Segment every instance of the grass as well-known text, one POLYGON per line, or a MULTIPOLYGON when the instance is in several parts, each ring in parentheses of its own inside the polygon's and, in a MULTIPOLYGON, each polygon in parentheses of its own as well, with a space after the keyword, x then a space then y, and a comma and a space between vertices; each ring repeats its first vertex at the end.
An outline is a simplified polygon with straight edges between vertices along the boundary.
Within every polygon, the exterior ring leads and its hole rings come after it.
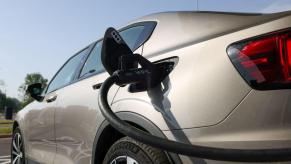
POLYGON ((9 120, 0 120, 0 136, 3 135, 10 135, 12 132, 12 125, 13 121, 9 120))
POLYGON ((11 120, 0 120, 0 124, 12 124, 14 122, 11 120))
POLYGON ((1 127, 0 130, 0 136, 3 135, 8 135, 12 134, 12 127, 1 127))

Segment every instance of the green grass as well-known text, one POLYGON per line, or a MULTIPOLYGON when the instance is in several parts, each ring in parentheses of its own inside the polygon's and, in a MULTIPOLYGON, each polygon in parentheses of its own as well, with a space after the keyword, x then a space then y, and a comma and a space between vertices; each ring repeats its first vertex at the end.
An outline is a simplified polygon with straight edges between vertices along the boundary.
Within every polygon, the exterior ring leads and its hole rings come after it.
POLYGON ((0 136, 3 135, 8 135, 12 134, 12 127, 4 127, 2 128, 1 126, 0 131, 0 136))
POLYGON ((9 120, 0 120, 0 135, 8 135, 12 133, 12 125, 13 121, 9 120))
POLYGON ((14 122, 11 120, 0 120, 0 124, 12 124, 14 122))

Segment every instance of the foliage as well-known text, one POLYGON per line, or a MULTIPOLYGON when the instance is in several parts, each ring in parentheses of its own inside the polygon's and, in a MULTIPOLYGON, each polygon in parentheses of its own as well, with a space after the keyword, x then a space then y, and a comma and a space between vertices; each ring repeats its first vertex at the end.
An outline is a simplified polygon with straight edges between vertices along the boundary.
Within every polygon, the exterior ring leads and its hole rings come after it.
POLYGON ((21 104, 19 100, 15 98, 13 98, 6 96, 6 94, 2 92, 1 91, 0 89, 0 112, 4 112, 5 105, 7 107, 8 107, 12 108, 15 112, 19 110, 21 106, 21 104))
POLYGON ((5 90, 5 84, 3 80, 0 80, 0 86, 3 86, 0 89, 0 112, 4 113, 5 106, 8 107, 12 108, 14 111, 15 112, 19 110, 20 109, 20 105, 21 105, 19 100, 15 98, 9 97, 6 95, 5 90), (3 91, 4 89, 4 93, 3 91))
POLYGON ((32 102, 33 100, 26 91, 27 86, 32 85, 30 84, 41 83, 43 86, 44 89, 47 85, 48 80, 43 77, 40 73, 29 73, 31 74, 27 74, 25 78, 25 82, 19 87, 18 91, 20 92, 22 99, 21 106, 22 108, 26 106, 28 104, 32 102))
POLYGON ((0 112, 3 112, 4 110, 5 102, 6 98, 6 94, 2 93, 1 89, 0 92, 0 112))
POLYGON ((15 98, 7 97, 5 103, 6 106, 11 108, 15 111, 18 111, 19 110, 21 106, 21 102, 17 99, 15 98))
POLYGON ((0 136, 3 135, 8 135, 12 133, 12 131, 13 121, 11 120, 1 120, 0 118, 0 136))
POLYGON ((1 125, 6 124, 12 124, 14 122, 11 120, 4 120, 0 119, 0 125, 3 124, 1 125))
POLYGON ((0 129, 0 135, 8 135, 12 133, 12 125, 8 125, 10 126, 4 126, 6 127, 1 126, 0 129))

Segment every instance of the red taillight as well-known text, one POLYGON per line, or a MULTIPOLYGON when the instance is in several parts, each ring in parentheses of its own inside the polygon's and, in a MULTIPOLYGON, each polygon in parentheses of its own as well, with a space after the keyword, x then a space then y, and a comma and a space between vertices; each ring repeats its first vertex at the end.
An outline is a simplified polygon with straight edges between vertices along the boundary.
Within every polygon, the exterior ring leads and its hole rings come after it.
POLYGON ((247 82, 255 89, 280 89, 291 88, 291 33, 289 29, 288 31, 278 32, 273 33, 258 37, 249 39, 239 42, 233 44, 228 47, 227 51, 230 58, 234 65, 247 82))
MULTIPOLYGON (((286 40, 287 52, 286 50, 287 54, 288 62, 288 67, 290 71, 291 69, 291 37, 290 35, 287 41, 286 40)), ((289 76, 291 76, 290 72, 289 71, 289 76)))

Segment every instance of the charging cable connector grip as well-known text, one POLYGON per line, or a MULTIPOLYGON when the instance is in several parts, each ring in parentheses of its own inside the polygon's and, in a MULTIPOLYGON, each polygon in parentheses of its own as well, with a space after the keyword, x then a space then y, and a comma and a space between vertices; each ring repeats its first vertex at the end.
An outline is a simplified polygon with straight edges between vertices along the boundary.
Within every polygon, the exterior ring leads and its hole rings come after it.
POLYGON ((149 84, 150 82, 151 73, 148 69, 140 68, 136 68, 138 69, 124 70, 120 70, 116 71, 113 73, 116 78, 116 84, 120 86, 123 86, 128 84, 141 83, 149 84))

